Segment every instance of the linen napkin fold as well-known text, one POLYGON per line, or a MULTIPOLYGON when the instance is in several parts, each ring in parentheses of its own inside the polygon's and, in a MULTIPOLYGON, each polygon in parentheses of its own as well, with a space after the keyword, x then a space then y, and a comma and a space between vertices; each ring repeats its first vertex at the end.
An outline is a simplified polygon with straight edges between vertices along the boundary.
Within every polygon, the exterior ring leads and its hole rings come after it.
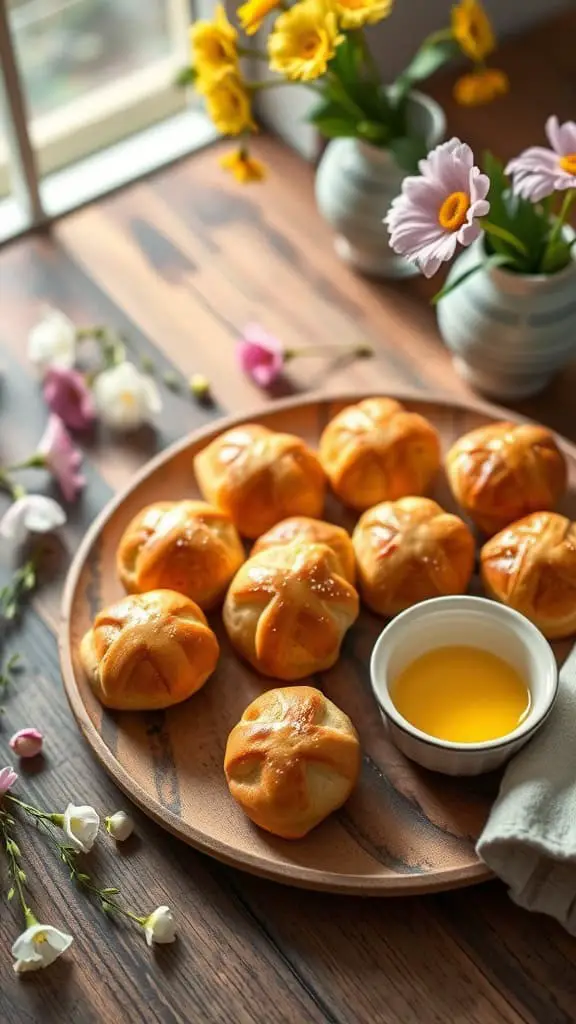
POLYGON ((527 747, 517 754, 505 772, 499 794, 477 846, 479 857, 508 885, 511 898, 523 908, 552 915, 571 933, 576 935, 576 645, 561 668, 559 691, 555 705, 547 722, 527 747))

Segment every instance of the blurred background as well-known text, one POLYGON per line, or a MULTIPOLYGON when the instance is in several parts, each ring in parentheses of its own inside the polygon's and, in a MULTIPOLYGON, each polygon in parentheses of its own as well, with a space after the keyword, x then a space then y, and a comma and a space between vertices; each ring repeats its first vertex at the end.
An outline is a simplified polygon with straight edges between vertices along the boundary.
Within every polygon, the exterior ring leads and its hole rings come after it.
MULTIPOLYGON (((192 17, 213 16, 214 0, 89 0, 0 0, 0 208, 0 242, 47 218, 55 216, 212 141, 215 133, 190 94, 174 87, 174 74, 188 59, 188 26, 192 17)), ((392 16, 375 29, 374 52, 387 77, 392 78, 406 62, 425 34, 447 21, 451 0, 397 0, 392 16)), ((310 158, 315 154, 315 132, 303 119, 311 100, 305 89, 269 91, 263 96, 261 114, 268 126, 310 158)), ((516 33, 537 19, 573 5, 573 0, 487 0, 485 5, 499 33, 516 33)))

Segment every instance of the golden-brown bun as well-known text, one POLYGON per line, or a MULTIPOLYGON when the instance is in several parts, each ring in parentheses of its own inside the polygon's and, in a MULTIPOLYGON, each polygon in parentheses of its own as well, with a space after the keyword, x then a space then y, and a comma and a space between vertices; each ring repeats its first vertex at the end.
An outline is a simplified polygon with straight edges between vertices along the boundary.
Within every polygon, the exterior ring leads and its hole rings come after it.
POLYGON ((565 491, 567 474, 565 458, 558 448, 551 432, 542 426, 527 424, 520 425, 505 421, 478 428, 463 436, 453 445, 446 458, 447 475, 455 499, 483 532, 493 534, 515 520, 535 511, 552 509, 565 491))
POLYGON ((123 710, 143 710, 167 708, 186 699, 202 687, 214 670, 219 654, 219 645, 200 608, 187 597, 169 590, 157 590, 141 595, 128 596, 96 614, 93 626, 84 636, 80 649, 80 659, 95 694, 105 707, 123 710))
POLYGON ((250 704, 230 734, 226 748, 224 766, 230 793, 250 819, 263 829, 286 839, 301 838, 347 800, 358 778, 361 760, 359 739, 350 719, 318 690, 307 686, 295 686, 266 691, 250 704))
POLYGON ((294 545, 267 549, 249 558, 240 569, 231 583, 224 605, 223 618, 228 635, 235 649, 261 673, 284 680, 295 680, 329 668, 336 662, 344 634, 358 616, 359 602, 357 593, 353 586, 340 575, 340 563, 333 551, 324 544, 299 547, 294 545))
POLYGON ((339 560, 340 566, 339 573, 351 583, 355 582, 356 573, 354 552, 350 536, 343 528, 331 523, 302 516, 295 516, 278 523, 258 539, 251 553, 256 554, 269 548, 293 543, 300 546, 312 543, 321 543, 330 547, 339 560))
POLYGON ((392 500, 408 495, 421 494, 427 491, 440 465, 440 440, 434 427, 421 415, 407 411, 398 401, 387 398, 371 398, 345 408, 328 424, 321 436, 319 453, 321 462, 338 497, 349 506, 362 511, 384 500, 392 500))
POLYGON ((481 571, 483 583, 488 594, 529 618, 550 639, 564 637, 576 633, 576 524, 556 513, 544 511, 532 514, 510 525, 488 541, 481 550, 481 571))
POLYGON ((325 476, 317 457, 300 438, 284 433, 277 433, 257 424, 247 424, 229 431, 218 437, 196 456, 194 463, 198 483, 205 498, 230 516, 241 534, 255 539, 280 520, 291 515, 321 516, 325 494, 325 476))
POLYGON ((467 588, 474 567, 474 540, 470 531, 461 519, 445 511, 434 501, 420 497, 406 497, 394 502, 384 502, 363 514, 356 527, 352 539, 357 561, 360 590, 363 599, 371 609, 381 615, 392 616, 420 601, 440 596, 463 593, 467 588))
POLYGON ((236 529, 228 516, 204 502, 189 500, 174 502, 159 502, 145 508, 133 519, 122 536, 117 555, 117 570, 121 581, 129 593, 140 593, 156 589, 169 589, 185 594, 204 609, 211 608, 221 600, 231 579, 244 560, 244 551, 236 529))

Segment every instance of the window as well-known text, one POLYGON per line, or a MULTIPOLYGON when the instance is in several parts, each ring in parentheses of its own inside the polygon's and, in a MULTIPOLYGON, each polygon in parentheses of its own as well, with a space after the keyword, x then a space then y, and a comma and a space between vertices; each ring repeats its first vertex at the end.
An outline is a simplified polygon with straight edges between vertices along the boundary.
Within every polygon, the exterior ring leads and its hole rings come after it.
MULTIPOLYGON (((190 0, 0 0, 0 60, 10 101, 0 119, 0 197, 10 194, 10 178, 15 179, 14 162, 22 164, 22 154, 15 160, 15 149, 22 148, 22 138, 16 147, 10 144, 13 123, 24 121, 24 133, 33 158, 23 163, 34 164, 33 173, 41 197, 44 182, 53 196, 55 183, 49 179, 65 168, 67 188, 70 182, 70 167, 81 161, 85 179, 91 153, 97 154, 162 122, 163 129, 171 118, 183 117, 197 128, 200 113, 190 109, 190 97, 174 86, 175 72, 188 60, 188 29, 191 13, 190 0), (24 107, 19 102, 18 92, 24 97, 24 107)), ((195 149, 196 131, 191 131, 188 139, 184 122, 180 149, 195 149)), ((92 197, 85 181, 77 196, 92 197)), ((114 152, 115 163, 119 167, 123 150, 119 146, 114 152)), ((145 158, 135 174, 151 170, 145 158)), ((155 163, 163 163, 159 144, 155 149, 155 163)), ((181 156, 168 144, 167 157, 181 156)), ((205 123, 201 141, 207 141, 205 123)), ((125 169, 119 179, 126 180, 125 169)))

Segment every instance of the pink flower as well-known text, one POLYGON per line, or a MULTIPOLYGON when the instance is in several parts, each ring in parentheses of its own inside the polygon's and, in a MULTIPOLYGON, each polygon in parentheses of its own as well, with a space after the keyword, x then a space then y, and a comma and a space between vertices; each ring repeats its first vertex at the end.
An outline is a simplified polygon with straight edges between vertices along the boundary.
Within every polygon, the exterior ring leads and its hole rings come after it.
POLYGON ((75 370, 64 367, 52 366, 47 371, 44 383, 44 397, 51 411, 59 416, 66 426, 75 430, 83 430, 90 426, 96 415, 93 399, 82 374, 75 370))
POLYGON ((9 765, 0 770, 0 798, 16 783, 18 776, 9 765))
POLYGON ((284 359, 282 346, 278 340, 256 324, 251 324, 245 329, 244 334, 238 344, 238 357, 242 371, 256 383, 260 388, 268 388, 278 378, 282 371, 284 359))
POLYGON ((480 234, 481 228, 476 220, 487 215, 491 206, 486 199, 490 185, 489 178, 475 166, 472 150, 455 137, 433 149, 419 164, 421 175, 404 178, 401 195, 393 201, 385 219, 390 235, 390 243, 393 250, 418 266, 426 277, 433 277, 442 263, 453 258, 458 243, 468 247, 480 234))
POLYGON ((47 466, 56 479, 66 501, 72 502, 76 499, 79 493, 85 485, 85 479, 78 471, 82 457, 80 452, 73 443, 61 419, 55 414, 51 414, 46 429, 38 447, 38 453, 43 465, 47 466))
POLYGON ((545 129, 552 149, 538 146, 526 149, 516 158, 509 162, 505 173, 513 175, 513 189, 517 195, 534 203, 539 202, 556 191, 576 188, 576 122, 568 121, 560 125, 557 116, 552 116, 547 119, 545 129))
POLYGON ((43 744, 43 736, 41 732, 34 728, 24 728, 15 733, 11 738, 9 742, 10 747, 19 758, 28 758, 33 757, 41 752, 43 744))

